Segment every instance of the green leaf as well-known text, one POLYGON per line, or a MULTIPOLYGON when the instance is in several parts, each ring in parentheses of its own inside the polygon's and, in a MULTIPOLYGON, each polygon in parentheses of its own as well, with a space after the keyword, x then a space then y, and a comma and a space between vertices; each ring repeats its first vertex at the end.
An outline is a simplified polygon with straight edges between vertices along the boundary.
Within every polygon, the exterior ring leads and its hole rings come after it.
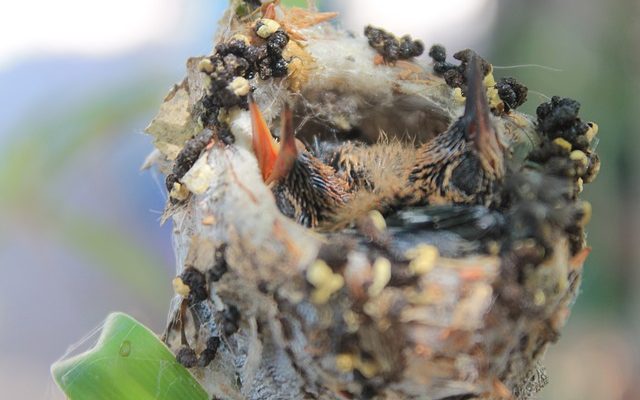
POLYGON ((189 372, 177 362, 173 354, 153 332, 128 315, 121 313, 113 313, 108 316, 96 345, 84 353, 54 363, 51 368, 51 372, 56 382, 70 400, 82 400, 86 399, 103 400, 165 400, 180 399, 207 400, 207 394, 189 372))

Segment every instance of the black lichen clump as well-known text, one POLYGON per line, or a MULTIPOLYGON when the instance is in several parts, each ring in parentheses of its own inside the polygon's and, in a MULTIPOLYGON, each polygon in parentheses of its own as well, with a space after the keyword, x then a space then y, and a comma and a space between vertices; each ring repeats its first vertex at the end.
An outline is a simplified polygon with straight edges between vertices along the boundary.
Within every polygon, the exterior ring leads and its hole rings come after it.
POLYGON ((600 165, 600 159, 591 146, 596 127, 592 124, 584 122, 578 117, 580 105, 576 100, 554 96, 550 102, 543 103, 537 108, 538 128, 542 134, 543 140, 539 148, 535 150, 529 155, 528 159, 542 165, 547 173, 552 175, 568 177, 581 180, 585 183, 592 182, 599 171, 600 165))
POLYGON ((202 60, 199 65, 199 69, 210 77, 210 83, 206 89, 206 93, 199 105, 201 109, 200 119, 205 127, 223 129, 227 127, 218 119, 220 109, 229 109, 235 106, 248 110, 247 94, 234 89, 231 84, 237 78, 250 79, 254 76, 257 57, 257 49, 239 39, 233 39, 226 43, 217 44, 214 55, 202 60))
POLYGON ((581 120, 578 116, 580 108, 580 103, 570 98, 561 98, 555 95, 550 102, 543 103, 537 108, 536 112, 538 119, 538 126, 541 132, 552 140, 560 137, 564 139, 577 149, 585 151, 589 146, 589 142, 585 134, 589 130, 589 125, 581 120))
POLYGON ((168 175, 165 180, 166 187, 170 193, 173 188, 174 184, 178 182, 194 164, 197 160, 201 153, 211 140, 213 135, 211 131, 207 130, 203 130, 202 132, 185 142, 185 144, 177 156, 172 169, 172 173, 168 175))
POLYGON ((446 51, 445 47, 439 44, 434 44, 430 49, 428 55, 432 58, 434 62, 433 67, 434 72, 439 75, 443 75, 445 73, 449 70, 457 69, 457 66, 446 61, 446 51))
POLYGON ((176 360, 182 365, 187 368, 191 368, 197 365, 198 358, 194 350, 188 346, 182 346, 178 351, 176 355, 176 360))
POLYGON ((398 60, 404 60, 420 56, 424 51, 424 44, 419 40, 414 40, 408 35, 404 35, 399 39, 394 35, 380 28, 369 26, 365 27, 364 34, 367 37, 369 45, 375 49, 383 58, 386 63, 394 63, 398 60))
POLYGON ((513 78, 509 77, 501 78, 494 87, 498 90, 498 94, 504 105, 504 111, 507 112, 518 107, 526 102, 527 98, 528 88, 513 78))
POLYGON ((282 29, 278 29, 266 39, 266 44, 260 47, 258 53, 258 71, 260 78, 264 80, 273 77, 277 78, 286 76, 288 73, 288 63, 282 56, 283 51, 289 41, 289 37, 282 29))
POLYGON ((435 62, 442 63, 446 61, 446 50, 444 46, 437 44, 436 44, 431 47, 429 52, 428 54, 434 61, 435 62))
POLYGON ((216 355, 220 344, 222 340, 217 336, 212 336, 207 340, 206 347, 202 352, 199 357, 197 362, 199 367, 206 367, 212 362, 216 355))
POLYGON ((434 61, 433 69, 436 74, 443 76, 447 85, 453 88, 461 88, 464 95, 466 91, 468 65, 472 58, 478 59, 484 76, 488 75, 492 69, 490 64, 471 49, 462 50, 454 54, 453 58, 460 61, 460 65, 456 65, 446 62, 446 49, 441 45, 435 45, 430 48, 429 55, 434 61))
MULTIPOLYGON (((230 66, 231 70, 226 70, 227 66, 223 66, 228 74, 230 71, 232 76, 242 76, 250 80, 254 76, 255 68, 254 68, 257 57, 257 48, 240 39, 236 38, 226 42, 216 44, 214 56, 210 58, 212 62, 221 59, 225 61, 225 64, 230 62, 230 66)), ((219 76, 219 72, 215 74, 219 76)))
MULTIPOLYGON (((253 79, 256 74, 262 79, 285 77, 288 73, 288 62, 283 57, 283 50, 289 42, 289 38, 285 31, 279 28, 268 36, 262 45, 252 45, 246 40, 235 38, 223 43, 218 44, 213 55, 205 58, 199 63, 199 69, 210 77, 210 82, 206 90, 206 94, 196 107, 195 114, 199 115, 203 126, 216 130, 220 139, 227 144, 233 143, 233 137, 229 131, 228 126, 219 118, 221 110, 228 110, 236 106, 248 110, 248 102, 247 97, 250 90, 248 80, 253 79)), ((255 29, 260 27, 259 21, 255 29)))
POLYGON ((205 277, 203 273, 192 267, 188 267, 180 274, 180 278, 185 285, 189 287, 189 293, 187 297, 188 304, 194 304, 206 300, 208 297, 208 291, 205 277))

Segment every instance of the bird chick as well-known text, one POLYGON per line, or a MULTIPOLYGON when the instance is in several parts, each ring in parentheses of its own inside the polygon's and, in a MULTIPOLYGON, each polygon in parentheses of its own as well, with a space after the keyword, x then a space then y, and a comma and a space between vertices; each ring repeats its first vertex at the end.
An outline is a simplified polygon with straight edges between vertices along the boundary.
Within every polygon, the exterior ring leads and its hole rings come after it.
POLYGON ((453 123, 449 129, 423 145, 419 148, 416 162, 409 172, 407 186, 399 196, 399 203, 404 206, 414 205, 454 203, 461 204, 487 204, 491 203, 496 183, 503 179, 505 173, 504 148, 490 119, 490 109, 487 102, 480 61, 474 56, 469 63, 465 110, 463 116, 453 123))
POLYGON ((384 213, 394 207, 399 193, 404 191, 407 179, 408 171, 415 162, 417 149, 410 143, 405 143, 392 139, 388 139, 384 136, 378 143, 369 145, 346 142, 328 155, 328 161, 349 184, 352 192, 348 202, 341 207, 335 210, 333 214, 322 226, 323 230, 333 231, 342 229, 366 217, 373 209, 384 213))
POLYGON ((410 207, 426 205, 451 204, 488 205, 494 202, 498 184, 505 175, 504 147, 490 119, 490 108, 487 102, 481 65, 477 57, 473 56, 468 65, 468 81, 464 114, 446 130, 416 149, 409 144, 395 143, 382 143, 371 146, 362 146, 349 149, 349 159, 357 159, 358 173, 353 174, 354 167, 349 168, 350 175, 358 177, 366 176, 366 185, 357 186, 348 203, 334 214, 332 221, 335 228, 345 227, 375 209, 385 213, 410 207))
POLYGON ((339 176, 334 169, 309 153, 300 142, 295 139, 292 118, 292 113, 289 107, 285 106, 281 119, 281 142, 279 146, 273 140, 269 129, 255 101, 250 97, 249 102, 252 124, 253 146, 263 178, 266 184, 270 184, 279 210, 285 215, 295 220, 300 224, 309 227, 314 227, 330 217, 333 213, 347 202, 349 197, 349 185, 346 180, 339 176))

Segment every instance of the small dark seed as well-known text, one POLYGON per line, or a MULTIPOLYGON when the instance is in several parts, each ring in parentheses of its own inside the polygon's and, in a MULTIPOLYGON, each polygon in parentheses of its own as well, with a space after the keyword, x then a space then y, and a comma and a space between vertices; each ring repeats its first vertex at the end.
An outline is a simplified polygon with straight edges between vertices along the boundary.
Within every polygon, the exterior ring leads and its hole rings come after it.
POLYGON ((182 365, 187 368, 191 368, 195 366, 198 360, 194 350, 187 346, 182 346, 178 351, 176 355, 176 360, 182 365))

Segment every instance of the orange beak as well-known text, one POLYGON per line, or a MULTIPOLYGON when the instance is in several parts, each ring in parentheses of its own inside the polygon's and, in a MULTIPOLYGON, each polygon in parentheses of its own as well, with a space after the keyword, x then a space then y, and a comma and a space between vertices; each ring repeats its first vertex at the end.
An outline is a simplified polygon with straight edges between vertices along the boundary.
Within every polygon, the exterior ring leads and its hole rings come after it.
POLYGON ((279 180, 288 174, 292 167, 297 157, 297 149, 295 141, 291 110, 287 104, 285 107, 281 119, 282 123, 281 134, 281 144, 279 145, 275 142, 267 125, 257 105, 251 96, 249 96, 249 105, 252 123, 252 141, 253 147, 263 179, 268 184, 279 180))
POLYGON ((277 145, 273 139, 269 129, 259 109, 252 96, 249 94, 249 107, 252 124, 252 145, 262 174, 263 180, 267 180, 273 169, 278 153, 277 145))

